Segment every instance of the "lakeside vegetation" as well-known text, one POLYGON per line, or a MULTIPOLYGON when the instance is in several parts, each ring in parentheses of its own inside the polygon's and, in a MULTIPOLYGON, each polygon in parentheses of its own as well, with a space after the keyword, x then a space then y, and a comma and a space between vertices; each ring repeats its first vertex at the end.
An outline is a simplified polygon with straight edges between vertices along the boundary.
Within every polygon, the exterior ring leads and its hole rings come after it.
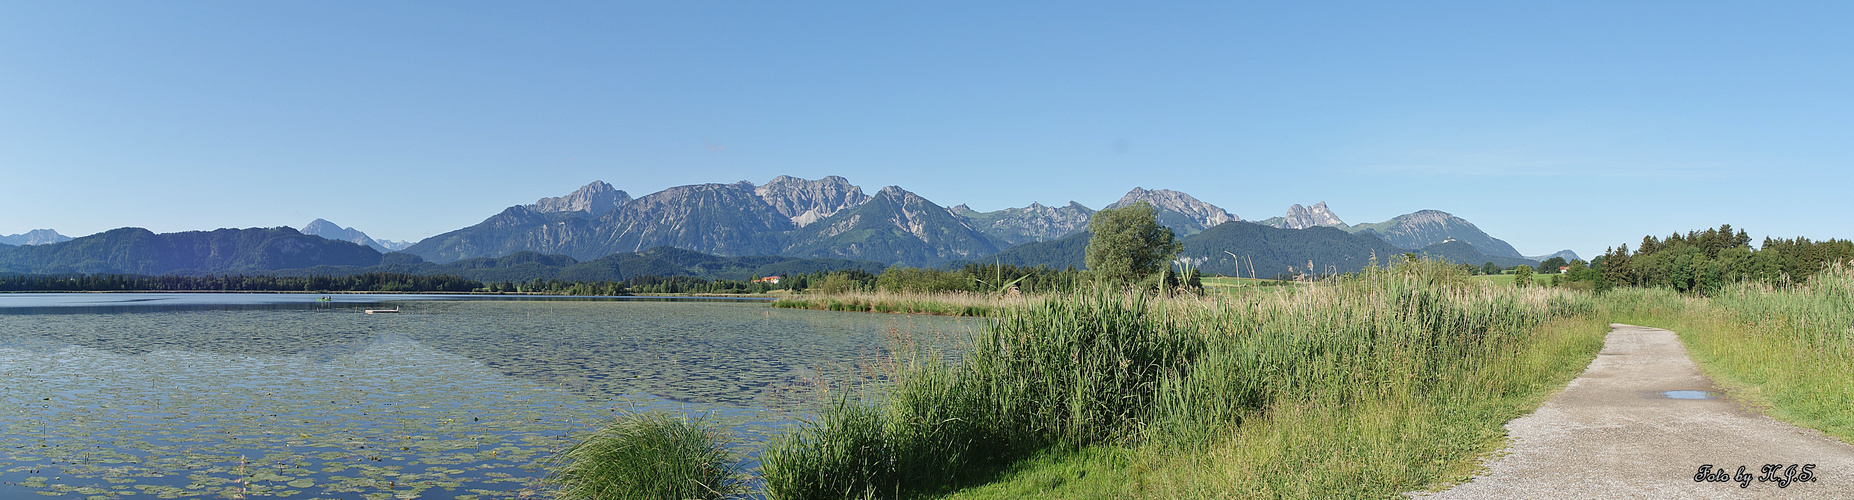
POLYGON ((1192 497, 1248 492, 1256 496, 1385 496, 1459 478, 1479 455, 1498 447, 1501 424, 1528 411, 1592 360, 1606 330, 1589 295, 1550 289, 1492 288, 1471 284, 1455 266, 1409 261, 1318 286, 1236 296, 1156 298, 1099 291, 1055 295, 1022 307, 1003 310, 959 364, 946 365, 929 356, 906 359, 886 391, 828 407, 814 423, 773 442, 761 457, 769 495, 776 498, 907 497, 951 493, 962 487, 987 486, 959 494, 984 498, 1022 495, 1192 497), (1062 470, 1087 472, 1051 482, 1062 470))

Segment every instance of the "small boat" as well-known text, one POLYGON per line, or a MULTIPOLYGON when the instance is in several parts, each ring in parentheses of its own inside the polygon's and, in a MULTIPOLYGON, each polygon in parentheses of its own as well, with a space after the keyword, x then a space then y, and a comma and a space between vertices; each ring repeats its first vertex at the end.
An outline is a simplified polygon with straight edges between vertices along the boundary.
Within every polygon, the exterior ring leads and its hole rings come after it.
POLYGON ((378 314, 399 313, 400 311, 398 307, 393 308, 395 309, 368 309, 364 311, 367 314, 378 314))

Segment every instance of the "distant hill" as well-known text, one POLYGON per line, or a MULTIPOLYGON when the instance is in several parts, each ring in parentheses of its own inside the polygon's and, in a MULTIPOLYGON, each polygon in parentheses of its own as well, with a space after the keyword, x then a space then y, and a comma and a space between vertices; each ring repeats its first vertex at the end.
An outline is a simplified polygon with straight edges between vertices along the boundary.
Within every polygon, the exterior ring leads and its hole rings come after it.
POLYGON ((252 272, 323 265, 350 266, 372 266, 381 262, 381 254, 371 248, 353 243, 305 235, 290 227, 226 229, 157 234, 142 228, 122 228, 53 244, 14 247, 0 250, 0 272, 41 273, 201 274, 205 273, 252 272))
POLYGON ((1526 256, 1527 259, 1541 262, 1556 257, 1562 258, 1567 262, 1578 260, 1582 260, 1574 251, 1566 249, 1550 254, 1539 256, 1526 256))
POLYGON ((1488 235, 1466 220, 1438 210, 1423 210, 1378 223, 1353 225, 1343 228, 1348 232, 1369 234, 1377 236, 1398 247, 1408 249, 1419 249, 1453 239, 1468 243, 1484 254, 1500 257, 1525 258, 1510 245, 1503 241, 1488 235))
POLYGON ((1482 253, 1475 247, 1465 242, 1458 240, 1451 240, 1425 247, 1414 253, 1430 258, 1444 260, 1452 263, 1473 265, 1477 266, 1490 262, 1502 268, 1506 268, 1520 265, 1537 266, 1540 261, 1525 258, 1490 256, 1482 253))
POLYGON ((10 246, 33 245, 39 245, 63 242, 74 238, 63 235, 51 229, 35 229, 25 233, 10 235, 0 236, 0 243, 10 246))

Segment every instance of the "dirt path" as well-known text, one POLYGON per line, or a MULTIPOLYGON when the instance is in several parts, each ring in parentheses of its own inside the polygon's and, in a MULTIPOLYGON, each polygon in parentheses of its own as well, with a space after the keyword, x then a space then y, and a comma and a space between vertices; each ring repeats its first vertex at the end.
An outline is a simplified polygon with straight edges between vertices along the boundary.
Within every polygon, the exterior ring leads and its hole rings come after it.
POLYGON ((1444 492, 1411 495, 1428 499, 1587 498, 1854 498, 1854 447, 1814 431, 1800 428, 1745 409, 1727 395, 1711 399, 1672 399, 1664 391, 1703 391, 1716 396, 1720 390, 1701 374, 1672 331, 1616 324, 1595 361, 1563 391, 1535 412, 1506 424, 1512 443, 1506 455, 1490 462, 1484 474, 1444 492), (1794 482, 1785 487, 1757 480, 1764 464, 1813 464, 1814 482, 1794 482), (1725 469, 1726 482, 1695 482, 1695 476, 1703 464, 1725 469), (1742 465, 1746 476, 1734 478, 1742 465), (1749 479, 1746 487, 1733 479, 1749 479))

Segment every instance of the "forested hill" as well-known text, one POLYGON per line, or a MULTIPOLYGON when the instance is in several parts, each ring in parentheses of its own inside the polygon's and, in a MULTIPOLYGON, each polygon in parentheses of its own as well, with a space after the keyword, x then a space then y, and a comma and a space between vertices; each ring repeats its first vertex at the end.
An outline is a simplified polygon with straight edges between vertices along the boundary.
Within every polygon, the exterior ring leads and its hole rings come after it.
POLYGON ((373 249, 353 243, 306 235, 288 227, 269 228, 226 229, 158 234, 142 228, 121 228, 58 243, 15 247, 0 249, 0 272, 35 274, 143 274, 245 273, 326 265, 339 266, 372 266, 380 263, 382 255, 373 249))

